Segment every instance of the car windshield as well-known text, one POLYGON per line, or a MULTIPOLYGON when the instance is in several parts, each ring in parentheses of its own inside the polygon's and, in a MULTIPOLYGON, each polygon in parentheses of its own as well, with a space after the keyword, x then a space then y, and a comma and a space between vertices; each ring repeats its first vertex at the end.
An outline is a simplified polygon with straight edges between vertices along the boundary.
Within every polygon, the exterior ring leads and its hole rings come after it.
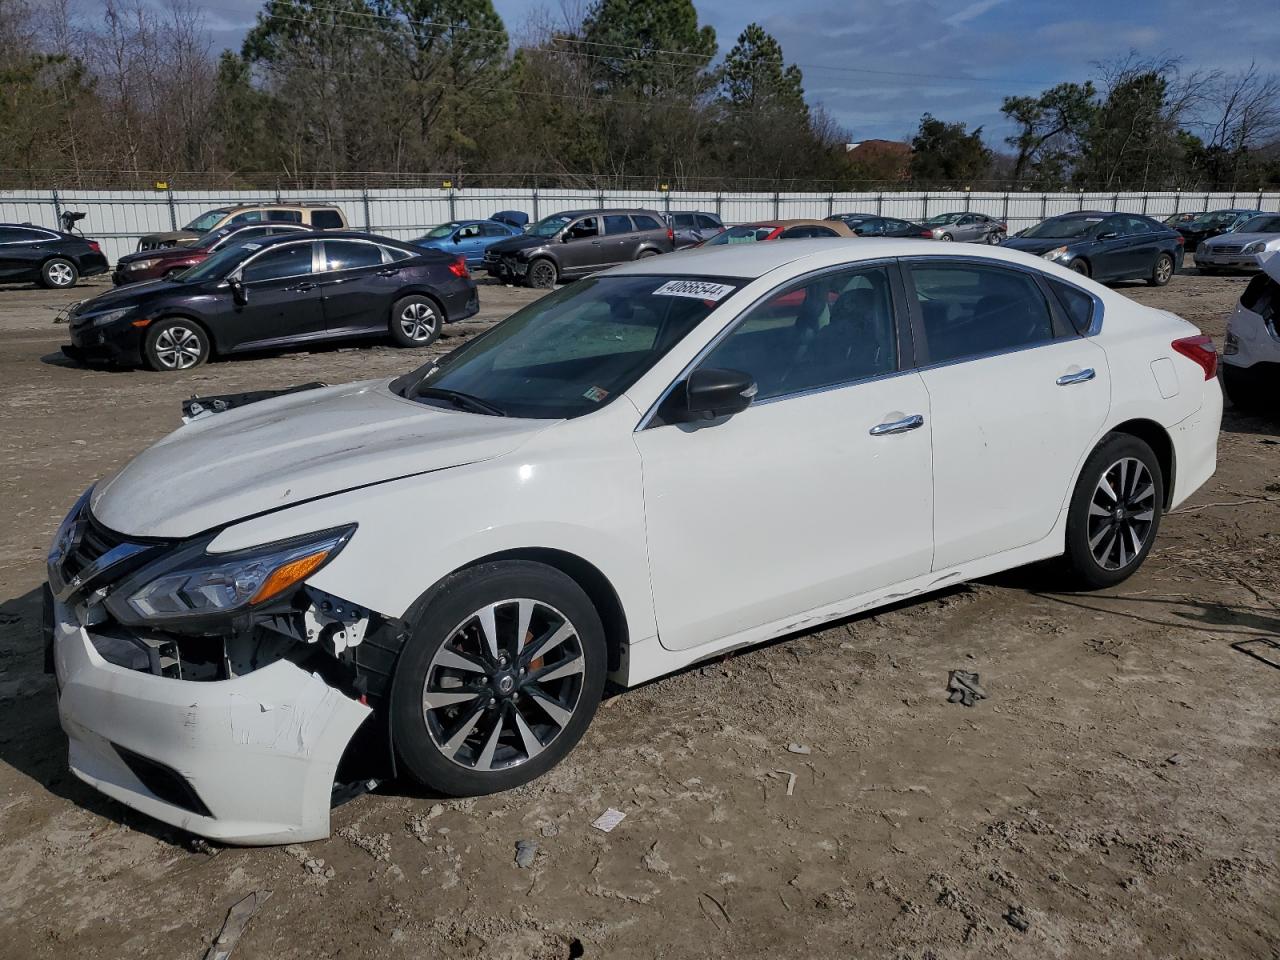
POLYGON ((1021 236, 1034 239, 1073 238, 1085 236, 1103 221, 1103 217, 1062 217, 1047 220, 1024 231, 1021 236))
POLYGON ((777 229, 770 225, 761 226, 751 225, 741 225, 729 228, 707 241, 704 245, 716 245, 750 243, 761 241, 765 239, 777 229))
POLYGON ((1272 215, 1268 216, 1256 216, 1244 222, 1235 232, 1240 234, 1253 233, 1280 233, 1280 216, 1272 215))
POLYGON ((224 218, 229 211, 221 209, 206 212, 187 224, 183 229, 189 231, 203 233, 213 228, 214 225, 224 218))
POLYGON ((527 231, 531 235, 545 238, 554 236, 573 220, 572 216, 563 214, 558 214, 544 218, 527 231))
POLYGON ((261 247, 259 243, 250 240, 227 245, 197 265, 181 274, 181 279, 185 282, 198 282, 222 278, 251 253, 261 247))
POLYGON ((455 222, 449 222, 433 228, 420 239, 437 239, 451 236, 462 224, 455 222))
POLYGON ((947 214, 940 214, 922 221, 922 225, 932 227, 949 225, 958 221, 964 215, 961 213, 949 213, 947 214))
POLYGON ((210 249, 216 244, 220 243, 237 229, 233 227, 224 227, 215 231, 209 232, 191 244, 190 247, 194 249, 210 249))
POLYGON ((734 279, 654 275, 588 277, 532 303, 486 333, 443 358, 391 383, 398 395, 434 405, 515 417, 542 419, 572 418, 597 410, 626 390, 745 281, 734 279))

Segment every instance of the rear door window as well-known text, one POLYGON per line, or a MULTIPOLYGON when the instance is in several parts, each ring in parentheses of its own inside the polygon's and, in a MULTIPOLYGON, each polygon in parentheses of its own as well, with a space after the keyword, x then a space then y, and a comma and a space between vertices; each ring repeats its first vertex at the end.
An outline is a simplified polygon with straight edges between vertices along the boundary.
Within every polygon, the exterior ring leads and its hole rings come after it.
POLYGON ((659 230, 664 228, 652 217, 647 215, 633 215, 633 219, 637 230, 659 230))
POLYGON ((611 235, 626 234, 634 232, 632 222, 630 217, 625 215, 607 215, 603 217, 605 229, 605 235, 611 235))
POLYGON ((265 251, 243 267, 241 277, 243 282, 250 283, 281 279, 312 274, 312 243, 295 243, 265 251))
POLYGON ((267 212, 265 219, 273 222, 294 223, 302 223, 302 214, 299 210, 281 209, 272 209, 267 212))
POLYGON ((571 240, 585 239, 595 237, 599 235, 599 231, 598 218, 593 216, 584 218, 576 222, 568 229, 567 234, 571 240))
POLYGON ((1053 321, 1049 306, 1037 282, 1031 275, 1020 271, 974 264, 919 262, 910 264, 910 272, 927 350, 927 363, 937 363, 1022 348, 1053 339, 1053 321))
POLYGON ((1094 299, 1076 286, 1054 278, 1047 278, 1049 283, 1077 333, 1084 335, 1091 326, 1095 308, 1094 299))
POLYGON ((264 218, 262 210, 255 209, 242 212, 233 216, 229 222, 232 226, 250 223, 261 222, 264 218))
POLYGON ((355 269, 379 265, 382 261, 381 248, 373 244, 349 241, 330 241, 324 241, 324 249, 326 260, 326 270, 330 272, 355 269))
POLYGON ((701 229, 719 229, 723 224, 709 216, 700 214, 696 216, 697 226, 701 229))
POLYGON ((695 219, 692 215, 686 214, 676 214, 671 217, 672 226, 676 229, 693 229, 695 226, 695 219))
POLYGON ((511 231, 496 223, 486 223, 482 225, 482 234, 487 237, 503 237, 511 235, 511 231))

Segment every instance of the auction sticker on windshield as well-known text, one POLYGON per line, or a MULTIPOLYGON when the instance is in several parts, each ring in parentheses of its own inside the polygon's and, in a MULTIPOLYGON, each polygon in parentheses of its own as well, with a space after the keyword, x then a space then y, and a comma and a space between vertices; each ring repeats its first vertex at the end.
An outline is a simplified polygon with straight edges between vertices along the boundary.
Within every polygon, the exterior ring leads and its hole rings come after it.
POLYGON ((667 282, 653 292, 653 295, 683 297, 717 302, 735 290, 735 286, 696 280, 680 280, 667 282))

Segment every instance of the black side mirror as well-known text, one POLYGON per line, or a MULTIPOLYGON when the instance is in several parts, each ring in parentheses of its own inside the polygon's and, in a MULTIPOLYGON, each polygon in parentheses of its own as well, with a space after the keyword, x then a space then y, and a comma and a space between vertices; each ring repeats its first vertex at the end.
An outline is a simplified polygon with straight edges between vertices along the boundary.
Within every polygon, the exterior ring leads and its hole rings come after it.
POLYGON ((704 368, 693 371, 684 385, 684 408, 690 419, 711 419, 740 413, 748 407, 758 392, 758 387, 750 373, 730 369, 704 368))
POLYGON ((228 281, 235 304, 242 306, 248 303, 248 292, 241 280, 234 278, 228 281))
POLYGON ((461 231, 457 231, 452 234, 451 239, 452 242, 457 243, 461 241, 461 231))

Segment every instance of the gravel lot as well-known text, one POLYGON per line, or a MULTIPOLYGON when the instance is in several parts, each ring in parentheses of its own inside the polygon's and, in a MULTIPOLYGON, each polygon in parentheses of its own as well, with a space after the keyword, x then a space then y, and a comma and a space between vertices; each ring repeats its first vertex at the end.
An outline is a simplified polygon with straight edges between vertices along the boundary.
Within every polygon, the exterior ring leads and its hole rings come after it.
MULTIPOLYGON (((183 376, 77 369, 56 356, 66 328, 51 324, 60 305, 106 287, 100 279, 70 293, 0 287, 0 745, 0 957, 202 957, 231 905, 252 890, 274 890, 236 949, 236 959, 336 957, 635 958, 676 957, 1280 957, 1280 805, 1280 672, 1231 645, 1280 633, 1280 424, 1226 412, 1217 476, 1166 523, 1144 570, 1116 589, 1086 595, 1055 592, 1051 571, 1024 569, 769 645, 612 697, 575 753, 547 778, 502 796, 441 803, 396 783, 335 810, 333 838, 295 848, 209 850, 94 793, 67 773, 50 680, 41 674, 38 592, 46 549, 59 520, 82 489, 176 426, 185 396, 395 374, 424 357, 381 345, 214 363, 183 376), (950 668, 978 671, 991 697, 969 710, 946 701, 950 668), (609 835, 588 826, 608 806, 628 815, 609 835), (531 865, 514 863, 520 840, 538 844, 531 865)), ((1226 315, 1245 281, 1191 274, 1160 290, 1129 284, 1124 293, 1190 318, 1221 343, 1226 315)), ((481 319, 451 329, 438 351, 534 298, 533 292, 483 285, 481 319)))

